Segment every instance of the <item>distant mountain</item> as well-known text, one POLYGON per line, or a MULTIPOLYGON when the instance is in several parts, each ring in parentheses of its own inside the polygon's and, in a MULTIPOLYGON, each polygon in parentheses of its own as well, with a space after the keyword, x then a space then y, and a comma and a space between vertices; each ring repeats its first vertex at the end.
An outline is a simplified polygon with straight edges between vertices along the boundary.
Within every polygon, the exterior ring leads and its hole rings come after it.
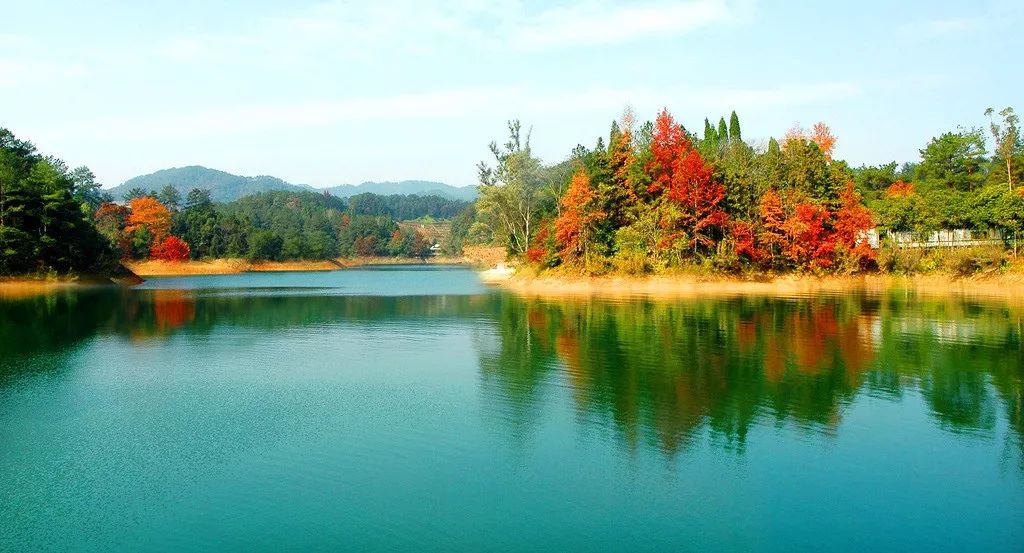
POLYGON ((472 201, 476 199, 477 193, 476 187, 472 186, 458 187, 434 181, 409 180, 397 182, 365 182, 358 185, 342 185, 326 188, 333 196, 348 197, 363 193, 372 193, 380 195, 432 195, 459 200, 472 201))
POLYGON ((438 182, 413 180, 397 182, 367 182, 357 185, 343 185, 322 189, 303 184, 293 184, 272 176, 246 177, 200 166, 189 166, 161 170, 129 179, 121 185, 105 190, 118 200, 131 189, 138 188, 148 192, 157 193, 170 183, 184 196, 193 188, 210 190, 213 201, 228 202, 246 196, 273 190, 318 191, 326 190, 332 195, 344 198, 363 193, 373 193, 383 195, 403 194, 434 195, 452 199, 471 201, 476 198, 476 187, 457 187, 438 182))

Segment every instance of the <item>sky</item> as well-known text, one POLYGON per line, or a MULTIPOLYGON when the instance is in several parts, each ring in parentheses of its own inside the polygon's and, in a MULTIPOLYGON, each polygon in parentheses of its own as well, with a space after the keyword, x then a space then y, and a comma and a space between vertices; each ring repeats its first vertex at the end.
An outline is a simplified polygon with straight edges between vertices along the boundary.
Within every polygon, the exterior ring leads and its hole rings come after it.
POLYGON ((0 125, 74 166, 88 165, 107 187, 162 168, 199 164, 243 175, 273 175, 291 182, 323 186, 370 181, 421 179, 464 185, 476 183, 476 163, 489 157, 487 143, 507 137, 506 121, 519 118, 530 129, 534 153, 550 164, 565 159, 576 144, 593 145, 628 104, 642 122, 666 107, 690 130, 737 110, 746 140, 760 144, 794 126, 826 121, 838 138, 836 155, 856 165, 915 160, 930 137, 959 127, 987 126, 986 107, 1024 109, 1024 75, 1020 70, 1024 3, 1017 0, 974 1, 644 0, 633 2, 594 0, 538 1, 248 1, 150 0, 146 2, 1 0, 0 77, 0 125))

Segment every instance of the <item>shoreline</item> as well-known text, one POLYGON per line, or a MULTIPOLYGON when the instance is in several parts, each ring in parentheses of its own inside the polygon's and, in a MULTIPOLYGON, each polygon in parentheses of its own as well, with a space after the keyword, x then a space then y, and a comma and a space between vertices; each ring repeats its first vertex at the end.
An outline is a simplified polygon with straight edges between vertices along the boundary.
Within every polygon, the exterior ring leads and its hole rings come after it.
POLYGON ((859 292, 876 293, 899 291, 927 296, 952 296, 1024 300, 1024 274, 1015 273, 961 277, 939 274, 908 276, 898 276, 874 273, 846 276, 781 275, 777 276, 766 276, 764 280, 754 280, 724 275, 681 274, 658 276, 599 276, 535 275, 513 274, 504 277, 488 275, 486 271, 481 277, 486 284, 505 289, 522 296, 546 298, 578 298, 583 297, 616 298, 642 297, 661 298, 762 296, 805 296, 814 294, 859 292))
POLYGON ((124 262, 125 267, 141 277, 215 275, 238 274, 248 272, 325 272, 365 266, 392 265, 473 265, 472 260, 464 257, 437 256, 425 259, 415 258, 369 257, 343 258, 323 260, 271 261, 250 261, 243 259, 194 260, 179 262, 171 262, 151 260, 124 262))

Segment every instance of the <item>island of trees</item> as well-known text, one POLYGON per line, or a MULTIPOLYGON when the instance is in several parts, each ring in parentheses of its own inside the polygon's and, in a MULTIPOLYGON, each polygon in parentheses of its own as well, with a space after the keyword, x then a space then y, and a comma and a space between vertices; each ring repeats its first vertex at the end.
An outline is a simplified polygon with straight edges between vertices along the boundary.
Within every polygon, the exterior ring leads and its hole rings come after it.
POLYGON ((980 129, 959 129, 932 139, 922 150, 919 162, 855 167, 833 157, 837 139, 824 122, 807 129, 795 126, 781 138, 758 144, 745 142, 736 112, 714 124, 705 118, 703 132, 690 132, 663 109, 654 120, 637 126, 629 109, 592 148, 577 146, 567 161, 548 167, 535 157, 518 121, 509 123, 509 140, 502 146, 492 142, 493 164, 481 163, 476 218, 468 231, 469 239, 505 245, 509 253, 540 268, 591 274, 616 273, 656 273, 679 268, 722 272, 765 271, 852 272, 872 269, 910 273, 936 269, 970 272, 1006 263, 1006 248, 1014 249, 1024 216, 1024 189, 1018 186, 1024 176, 1024 150, 1012 108, 996 114, 989 110, 991 136, 996 146, 991 156, 986 153, 986 133, 980 129), (926 249, 893 239, 896 233, 925 240, 931 230, 966 229, 1003 237, 998 247, 926 249))

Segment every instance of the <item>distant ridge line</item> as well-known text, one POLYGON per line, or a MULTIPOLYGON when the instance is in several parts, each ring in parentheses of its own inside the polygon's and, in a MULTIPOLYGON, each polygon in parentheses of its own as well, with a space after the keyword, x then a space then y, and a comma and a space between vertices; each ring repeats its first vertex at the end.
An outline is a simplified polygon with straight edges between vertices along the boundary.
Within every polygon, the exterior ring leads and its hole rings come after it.
POLYGON ((369 181, 358 184, 345 184, 324 188, 319 188, 304 184, 294 184, 270 175, 243 176, 197 165, 164 169, 131 178, 119 185, 105 190, 118 200, 131 189, 138 188, 146 192, 157 193, 169 184, 184 195, 194 188, 209 190, 214 201, 229 202, 242 197, 269 191, 281 190, 327 192, 337 197, 346 198, 363 193, 372 193, 382 195, 433 195, 457 200, 472 201, 476 199, 476 186, 459 187, 435 181, 413 180, 376 182, 369 181))

